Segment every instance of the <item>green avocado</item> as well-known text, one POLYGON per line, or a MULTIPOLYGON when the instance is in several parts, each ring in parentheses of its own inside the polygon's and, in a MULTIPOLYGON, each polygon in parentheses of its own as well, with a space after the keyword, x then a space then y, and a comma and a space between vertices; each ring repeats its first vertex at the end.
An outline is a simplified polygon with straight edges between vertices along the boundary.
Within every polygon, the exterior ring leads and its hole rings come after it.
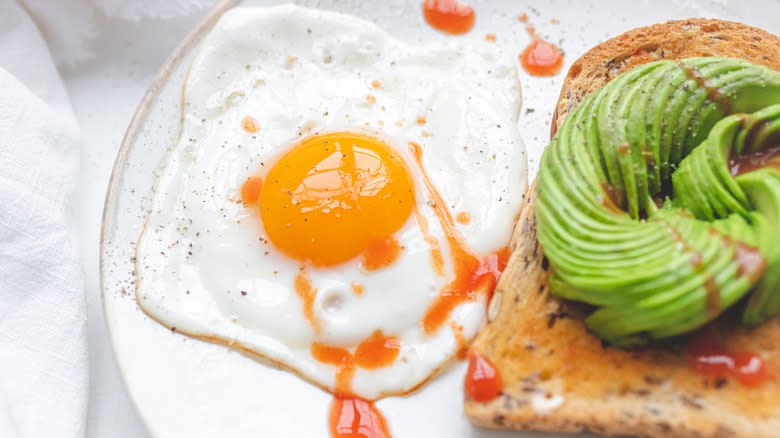
POLYGON ((622 74, 583 101, 570 113, 544 153, 538 175, 536 213, 539 240, 552 267, 551 292, 558 297, 588 303, 596 308, 586 321, 590 329, 608 343, 624 347, 682 334, 706 324, 731 306, 744 304, 743 323, 755 325, 780 312, 780 156, 770 155, 780 151, 780 73, 739 59, 707 57, 647 63, 622 74))

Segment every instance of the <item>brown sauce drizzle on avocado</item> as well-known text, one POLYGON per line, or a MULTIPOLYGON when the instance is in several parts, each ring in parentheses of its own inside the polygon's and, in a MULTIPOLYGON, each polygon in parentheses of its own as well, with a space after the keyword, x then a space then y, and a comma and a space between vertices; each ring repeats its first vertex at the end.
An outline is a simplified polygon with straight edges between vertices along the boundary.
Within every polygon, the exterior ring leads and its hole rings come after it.
MULTIPOLYGON (((720 290, 715 280, 714 276, 706 274, 704 280, 704 284, 707 294, 707 309, 709 313, 714 315, 719 313, 722 309, 722 306, 720 298, 720 290)), ((697 272, 704 274, 706 269, 704 266, 701 253, 697 251, 692 251, 689 260, 697 272)))
POLYGON ((668 225, 668 228, 674 240, 681 244, 685 253, 689 254, 689 262, 697 273, 704 276, 704 285, 706 292, 706 304, 708 312, 712 315, 719 314, 722 308, 720 296, 720 290, 715 280, 714 276, 706 272, 706 267, 703 261, 703 257, 701 253, 691 248, 678 230, 668 225))
POLYGON ((749 276, 751 282, 756 282, 763 274, 767 266, 766 261, 757 248, 751 246, 739 241, 735 241, 729 236, 721 233, 714 229, 710 229, 710 234, 720 237, 724 242, 727 247, 734 247, 734 252, 733 261, 737 264, 738 270, 737 274, 738 278, 749 276))
POLYGON ((744 174, 766 167, 773 167, 780 170, 780 144, 766 148, 758 153, 743 155, 730 158, 728 164, 732 176, 738 176, 744 174))
POLYGON ((611 184, 607 183, 602 183, 601 186, 604 195, 598 195, 597 198, 598 202, 609 210, 616 213, 621 214, 625 214, 625 212, 619 207, 619 203, 617 194, 611 184))
POLYGON ((754 282, 758 280, 766 269, 766 261, 757 249, 740 242, 736 242, 735 249, 734 260, 737 264, 738 268, 738 276, 743 277, 749 275, 752 281, 754 282))
POLYGON ((706 92, 709 100, 717 104, 728 114, 730 114, 734 112, 731 100, 716 87, 696 68, 679 61, 675 62, 685 73, 688 78, 695 81, 699 87, 703 88, 706 92))

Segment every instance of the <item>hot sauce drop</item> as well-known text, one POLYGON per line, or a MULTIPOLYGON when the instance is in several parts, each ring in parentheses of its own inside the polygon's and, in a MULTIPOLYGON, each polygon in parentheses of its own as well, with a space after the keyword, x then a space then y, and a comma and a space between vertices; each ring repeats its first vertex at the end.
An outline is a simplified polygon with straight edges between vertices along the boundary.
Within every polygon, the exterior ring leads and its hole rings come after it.
POLYGON ((336 394, 332 402, 329 415, 329 424, 331 437, 336 438, 391 438, 391 436, 385 418, 375 407, 373 403, 357 398, 343 397, 336 394))
POLYGON ((252 206, 257 204, 259 199, 262 188, 263 182, 261 178, 257 177, 249 177, 243 184, 241 188, 240 194, 242 202, 248 206, 252 206))
POLYGON ((371 271, 378 270, 390 266, 397 260, 400 255, 402 248, 398 240, 391 236, 387 237, 374 239, 370 241, 361 257, 361 263, 364 269, 371 271))
POLYGON ((399 340, 395 337, 385 337, 379 329, 368 338, 359 344, 354 354, 355 361, 361 367, 367 369, 375 369, 392 365, 400 353, 401 347, 399 340))
POLYGON ((471 219, 471 217, 470 213, 463 211, 465 212, 461 212, 456 215, 456 220, 458 223, 466 225, 470 223, 471 219))
POLYGON ((468 32, 473 27, 475 20, 475 14, 473 8, 467 5, 461 3, 456 0, 425 0, 423 4, 423 11, 424 17, 427 23, 437 30, 451 34, 462 34, 468 32))
POLYGON ((251 133, 255 133, 259 130, 259 126, 257 120, 250 116, 246 116, 242 121, 242 127, 246 132, 251 133))
POLYGON ((464 385, 466 394, 473 400, 479 402, 488 402, 498 397, 503 391, 503 383, 500 375, 491 362, 487 359, 476 353, 469 355, 469 362, 464 385))
POLYGON ((524 69, 530 74, 536 76, 552 76, 558 73, 562 67, 563 59, 562 52, 554 45, 545 41, 536 39, 529 46, 525 48, 521 55, 521 63, 524 69))
POLYGON ((733 377, 742 385, 750 387, 758 386, 767 380, 767 367, 761 357, 754 353, 741 351, 737 352, 728 352, 718 344, 712 335, 706 332, 702 332, 693 336, 688 343, 686 354, 694 370, 704 376, 721 378, 733 377))
POLYGON ((553 76, 559 72, 563 64, 563 55, 560 49, 553 44, 541 39, 536 32, 534 27, 530 24, 526 24, 526 29, 532 38, 532 42, 523 51, 520 56, 520 60, 523 67, 528 73, 534 76, 553 76))

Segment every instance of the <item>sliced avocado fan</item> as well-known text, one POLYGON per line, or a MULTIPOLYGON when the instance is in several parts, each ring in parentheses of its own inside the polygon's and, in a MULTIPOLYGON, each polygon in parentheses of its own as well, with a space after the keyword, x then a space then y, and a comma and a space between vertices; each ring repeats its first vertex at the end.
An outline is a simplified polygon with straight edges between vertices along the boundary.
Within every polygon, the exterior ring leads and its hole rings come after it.
POLYGON ((568 116, 543 155, 538 177, 536 212, 539 240, 552 267, 551 292, 558 297, 588 303, 596 309, 586 320, 588 327, 606 342, 624 347, 682 334, 702 326, 736 303, 744 303, 743 324, 755 325, 780 312, 780 155, 772 155, 780 150, 780 73, 739 59, 710 57, 646 63, 617 77, 577 106, 568 116))

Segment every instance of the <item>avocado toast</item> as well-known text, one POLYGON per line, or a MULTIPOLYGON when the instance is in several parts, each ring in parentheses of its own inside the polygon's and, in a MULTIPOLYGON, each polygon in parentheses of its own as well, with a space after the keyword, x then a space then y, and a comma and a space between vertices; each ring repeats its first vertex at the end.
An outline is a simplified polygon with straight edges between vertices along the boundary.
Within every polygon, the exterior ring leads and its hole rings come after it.
POLYGON ((531 186, 512 241, 513 253, 489 310, 489 321, 472 346, 472 353, 492 363, 504 384, 500 396, 486 402, 466 396, 465 412, 474 423, 489 427, 568 432, 589 430, 600 433, 690 437, 775 436, 780 428, 779 356, 780 330, 775 307, 778 238, 773 185, 775 173, 757 177, 749 172, 736 177, 743 198, 716 197, 708 203, 695 187, 735 183, 728 160, 739 153, 771 149, 777 139, 772 128, 780 116, 772 104, 780 102, 774 83, 780 76, 780 39, 759 29, 725 21, 693 19, 636 29, 595 47, 572 66, 563 88, 554 125, 562 130, 552 142, 581 145, 597 134, 599 148, 572 150, 547 152, 536 184, 531 186), (748 386, 729 376, 707 375, 690 363, 690 330, 704 328, 724 351, 752 352, 763 361, 763 381, 748 386), (648 113, 653 104, 636 102, 677 98, 687 103, 676 106, 667 102, 662 107, 676 109, 675 115, 644 131, 632 129, 645 123, 616 113, 648 113), (719 84, 718 68, 754 77, 748 81, 762 91, 753 93, 739 77, 719 84), (656 293, 678 290, 674 301, 689 300, 677 308, 646 306, 668 298, 656 293), (601 237, 622 248, 593 246, 600 236, 585 236, 586 227, 605 230, 601 237), (742 267, 735 259, 746 248, 753 257, 742 267), (576 178, 555 173, 565 167, 579 168, 576 178), (680 91, 664 93, 652 86, 675 84, 680 91), (575 202, 555 198, 574 189, 575 202), (645 258, 612 257, 633 250, 645 258), (608 92, 610 105, 593 109, 608 92), (622 270, 635 273, 628 281, 618 275, 622 270), (740 204, 746 211, 727 219, 740 204), (742 142, 732 141, 736 132, 743 132, 742 142), (549 260, 543 255, 543 246, 551 251, 549 260), (580 118, 565 126, 565 118, 580 118), (587 162, 598 164, 582 171, 587 162), (541 183, 542 200, 536 198, 541 183))

